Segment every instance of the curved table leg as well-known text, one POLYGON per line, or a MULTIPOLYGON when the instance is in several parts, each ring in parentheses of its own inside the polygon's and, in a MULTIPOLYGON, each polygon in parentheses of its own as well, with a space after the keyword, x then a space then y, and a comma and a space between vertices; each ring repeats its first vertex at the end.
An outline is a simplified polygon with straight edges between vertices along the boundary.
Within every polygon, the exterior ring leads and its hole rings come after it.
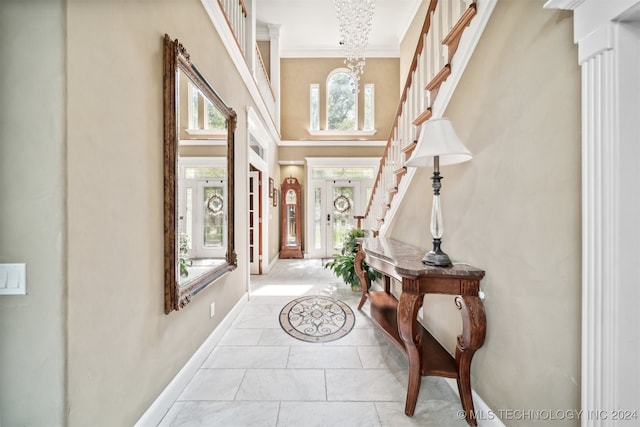
POLYGON ((477 422, 474 416, 474 407, 472 398, 470 378, 471 362, 475 351, 483 345, 486 331, 486 320, 484 308, 482 302, 478 296, 465 296, 456 296, 455 303, 457 307, 461 312, 463 324, 462 334, 457 337, 457 343, 455 355, 456 366, 458 371, 458 378, 457 383, 463 409, 466 413, 466 420, 469 425, 476 426, 477 422))
POLYGON ((407 394, 405 408, 405 414, 411 417, 414 413, 421 382, 422 337, 418 330, 416 317, 419 309, 422 305, 424 299, 421 295, 404 291, 401 295, 399 301, 397 314, 398 332, 404 343, 409 362, 407 394))

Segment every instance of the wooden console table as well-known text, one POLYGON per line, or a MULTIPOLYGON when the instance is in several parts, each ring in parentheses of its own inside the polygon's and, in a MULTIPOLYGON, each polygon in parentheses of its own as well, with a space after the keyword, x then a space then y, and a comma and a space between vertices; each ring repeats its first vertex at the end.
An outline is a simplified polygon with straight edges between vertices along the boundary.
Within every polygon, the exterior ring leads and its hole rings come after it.
POLYGON ((362 284, 362 296, 358 308, 359 310, 369 298, 371 317, 392 340, 408 357, 409 367, 405 414, 411 417, 414 413, 422 376, 438 376, 456 379, 462 405, 468 424, 476 426, 470 379, 471 362, 475 351, 483 345, 486 331, 486 321, 483 303, 478 295, 480 281, 484 275, 484 271, 465 264, 455 264, 451 267, 434 267, 423 264, 421 260, 426 251, 396 240, 383 238, 360 239, 360 249, 355 260, 356 270, 362 284), (417 320, 418 311, 422 305, 424 294, 440 294, 455 295, 454 301, 462 316, 462 333, 458 336, 454 359, 440 344, 417 320), (384 291, 369 292, 361 260, 365 260, 369 266, 382 273, 384 280, 384 291), (391 277, 401 282, 402 292, 398 301, 390 292, 391 277))

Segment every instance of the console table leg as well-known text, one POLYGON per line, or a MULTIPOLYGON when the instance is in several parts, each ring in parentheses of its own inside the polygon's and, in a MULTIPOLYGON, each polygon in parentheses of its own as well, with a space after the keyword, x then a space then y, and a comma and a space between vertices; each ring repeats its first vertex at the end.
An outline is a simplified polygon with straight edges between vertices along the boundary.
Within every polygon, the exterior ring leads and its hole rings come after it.
POLYGON ((457 383, 461 401, 467 423, 472 426, 477 426, 477 422, 474 415, 474 408, 470 380, 470 368, 471 360, 473 356, 473 352, 467 352, 463 353, 456 349, 456 363, 459 369, 457 383))
POLYGON ((468 295, 455 297, 455 304, 461 313, 463 324, 463 329, 462 334, 457 337, 457 343, 455 357, 457 372, 457 383, 463 409, 466 413, 466 420, 469 425, 476 426, 477 422, 474 415, 474 408, 472 396, 470 377, 472 359, 476 350, 481 347, 484 342, 486 330, 486 319, 483 305, 481 300, 476 296, 469 296, 468 295))
POLYGON ((408 379, 407 394, 405 408, 405 414, 409 416, 413 416, 415 409, 421 382, 421 366, 422 352, 421 335, 418 331, 416 323, 416 317, 419 309, 422 305, 423 299, 421 295, 407 292, 403 292, 400 297, 398 305, 397 319, 399 334, 403 341, 408 358, 408 379))
POLYGON ((365 272, 362 266, 362 264, 365 258, 365 253, 360 249, 356 255, 354 261, 354 266, 355 270, 361 284, 362 289, 362 293, 360 301, 358 305, 358 310, 360 310, 364 304, 367 298, 368 289, 368 285, 365 272))

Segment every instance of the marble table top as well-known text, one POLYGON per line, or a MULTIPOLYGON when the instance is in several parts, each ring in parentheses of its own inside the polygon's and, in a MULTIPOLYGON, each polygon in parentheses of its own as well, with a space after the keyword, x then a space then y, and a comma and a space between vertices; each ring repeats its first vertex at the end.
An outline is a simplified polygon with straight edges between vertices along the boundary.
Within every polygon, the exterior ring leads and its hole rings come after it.
POLYGON ((367 238, 359 239, 362 244, 362 247, 367 256, 374 257, 393 265, 398 274, 402 276, 441 275, 464 276, 476 276, 483 277, 485 272, 483 270, 464 263, 455 263, 450 267, 443 267, 431 266, 423 263, 422 259, 427 251, 427 249, 421 248, 390 238, 379 237, 377 238, 367 238))

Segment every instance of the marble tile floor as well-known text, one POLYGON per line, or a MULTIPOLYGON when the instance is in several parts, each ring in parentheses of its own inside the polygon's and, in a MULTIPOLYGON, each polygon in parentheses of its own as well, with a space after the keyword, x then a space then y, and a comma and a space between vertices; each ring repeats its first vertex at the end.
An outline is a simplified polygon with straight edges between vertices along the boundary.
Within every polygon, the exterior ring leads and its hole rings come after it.
POLYGON ((442 378, 423 377, 414 417, 404 415, 407 374, 406 358, 368 318, 368 302, 361 312, 356 309, 361 294, 355 293, 322 264, 321 259, 279 260, 268 275, 251 276, 251 294, 248 303, 160 422, 159 427, 211 426, 230 427, 260 426, 281 427, 431 426, 440 427, 468 425, 457 415, 461 408, 458 397, 442 378), (339 298, 351 307, 357 317, 354 329, 344 337, 332 342, 308 343, 292 338, 281 329, 278 318, 281 309, 291 300, 302 295, 324 295, 339 298))

